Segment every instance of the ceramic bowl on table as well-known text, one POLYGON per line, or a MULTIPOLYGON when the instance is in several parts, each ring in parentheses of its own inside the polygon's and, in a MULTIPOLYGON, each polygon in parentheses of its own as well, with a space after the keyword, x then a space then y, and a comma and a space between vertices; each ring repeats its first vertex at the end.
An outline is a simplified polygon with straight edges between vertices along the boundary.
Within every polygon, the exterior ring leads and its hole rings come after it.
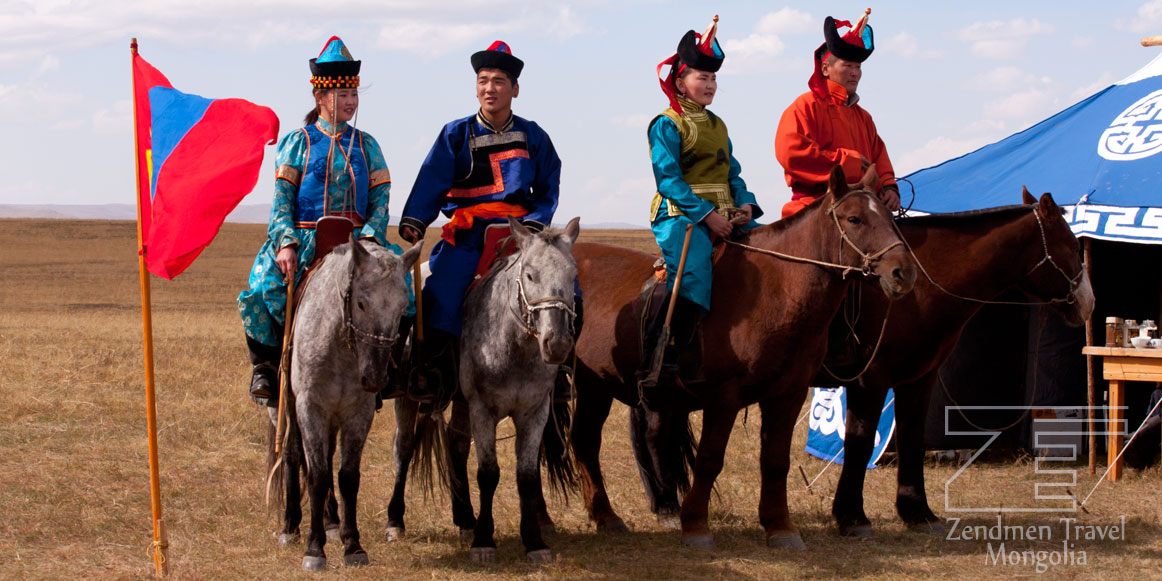
POLYGON ((1140 349, 1147 348, 1151 341, 1151 338, 1147 337, 1137 336, 1131 338, 1131 342, 1134 347, 1140 349))

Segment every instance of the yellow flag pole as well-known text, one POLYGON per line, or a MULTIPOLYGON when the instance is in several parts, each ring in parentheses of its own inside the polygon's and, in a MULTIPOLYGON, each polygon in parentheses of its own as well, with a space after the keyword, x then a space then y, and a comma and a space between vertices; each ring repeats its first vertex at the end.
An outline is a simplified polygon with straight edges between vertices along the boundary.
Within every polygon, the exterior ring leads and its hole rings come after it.
MULTIPOLYGON (((135 162, 137 181, 137 228, 139 272, 142 303, 143 342, 150 481, 151 505, 153 524, 153 541, 151 545, 151 551, 155 566, 155 574, 159 577, 165 577, 168 572, 167 556, 168 542, 162 515, 160 492, 153 361, 152 321, 151 314, 150 281, 146 268, 143 250, 144 245, 142 228, 140 143, 138 144, 136 94, 135 78, 132 89, 134 122, 135 162)), ((137 53, 137 41, 135 37, 131 41, 131 72, 137 53)))

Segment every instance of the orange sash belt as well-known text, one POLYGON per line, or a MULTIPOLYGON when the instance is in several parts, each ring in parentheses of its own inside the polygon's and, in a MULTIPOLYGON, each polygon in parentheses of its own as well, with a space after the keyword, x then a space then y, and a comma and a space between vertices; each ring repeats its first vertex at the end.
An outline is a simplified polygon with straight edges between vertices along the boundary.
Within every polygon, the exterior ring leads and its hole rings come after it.
POLYGON ((457 230, 471 228, 476 218, 487 219, 512 217, 519 218, 528 214, 529 210, 522 206, 505 202, 489 202, 457 209, 453 213, 451 220, 443 226, 441 238, 450 244, 455 246, 455 234, 457 230))

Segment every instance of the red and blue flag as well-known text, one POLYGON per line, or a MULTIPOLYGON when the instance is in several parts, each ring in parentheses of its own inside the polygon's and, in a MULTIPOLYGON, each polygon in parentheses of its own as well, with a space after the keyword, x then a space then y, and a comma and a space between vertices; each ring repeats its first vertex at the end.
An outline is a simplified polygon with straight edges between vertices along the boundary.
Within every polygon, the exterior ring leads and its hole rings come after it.
POLYGON ((210 99, 177 91, 163 74, 134 52, 133 57, 134 107, 137 148, 139 211, 142 251, 148 271, 168 280, 184 271, 214 238, 226 217, 255 186, 263 159, 265 146, 276 141, 279 125, 278 118, 271 109, 240 99, 210 99))

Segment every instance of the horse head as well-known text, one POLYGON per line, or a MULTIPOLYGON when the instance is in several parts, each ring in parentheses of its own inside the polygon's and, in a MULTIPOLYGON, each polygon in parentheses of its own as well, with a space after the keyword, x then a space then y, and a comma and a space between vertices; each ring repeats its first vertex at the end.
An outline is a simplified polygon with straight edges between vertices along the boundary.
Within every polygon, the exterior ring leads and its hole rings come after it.
POLYGON ((1038 201, 1023 186, 1022 191, 1023 203, 1031 207, 1038 229, 1039 244, 1033 244, 1036 250, 1033 264, 1019 286, 1022 291, 1041 300, 1046 301, 1072 325, 1080 325, 1090 318, 1094 308, 1095 300, 1090 280, 1086 272, 1081 255, 1079 242, 1064 218, 1064 212, 1055 202, 1050 193, 1044 193, 1038 201))
POLYGON ((408 292, 404 277, 420 256, 422 241, 400 256, 372 241, 356 240, 353 233, 350 242, 350 257, 346 290, 342 292, 344 334, 348 346, 354 353, 363 388, 368 391, 379 391, 387 382, 393 346, 397 340, 399 321, 408 305, 408 292))
POLYGON ((849 185, 841 167, 836 165, 831 171, 827 196, 822 203, 826 214, 833 221, 841 240, 838 262, 868 275, 877 277, 885 295, 894 300, 912 291, 917 275, 916 264, 894 225, 891 213, 876 196, 879 185, 874 163, 868 168, 860 182, 849 185))
POLYGON ((563 364, 573 347, 572 323, 574 316, 574 282, 577 276, 577 268, 571 250, 579 234, 579 217, 573 218, 564 229, 548 228, 536 234, 510 216, 509 221, 512 234, 519 248, 515 271, 519 307, 515 310, 520 316, 528 333, 537 338, 542 360, 550 364, 563 364))

